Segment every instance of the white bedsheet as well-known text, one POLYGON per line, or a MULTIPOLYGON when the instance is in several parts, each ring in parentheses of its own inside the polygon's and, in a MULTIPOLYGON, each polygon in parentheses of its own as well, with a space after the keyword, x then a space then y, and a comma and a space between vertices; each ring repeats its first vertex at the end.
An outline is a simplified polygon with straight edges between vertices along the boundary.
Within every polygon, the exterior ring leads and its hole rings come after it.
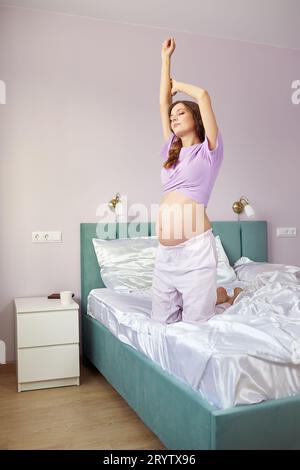
POLYGON ((202 397, 218 408, 225 409, 236 405, 255 403, 265 400, 290 396, 300 393, 300 284, 295 274, 276 271, 258 275, 251 284, 240 281, 225 285, 230 295, 234 286, 244 287, 233 305, 225 304, 216 307, 218 314, 207 322, 198 326, 181 322, 168 325, 159 323, 150 318, 151 304, 151 289, 120 292, 105 288, 92 290, 88 298, 87 313, 101 322, 119 339, 140 351, 159 364, 164 369, 182 380, 200 393, 202 397))

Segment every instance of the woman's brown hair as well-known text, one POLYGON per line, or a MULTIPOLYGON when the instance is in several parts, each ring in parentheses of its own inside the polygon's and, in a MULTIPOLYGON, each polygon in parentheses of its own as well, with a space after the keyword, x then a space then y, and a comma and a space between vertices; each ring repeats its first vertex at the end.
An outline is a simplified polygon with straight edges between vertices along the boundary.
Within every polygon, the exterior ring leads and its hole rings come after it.
MULTIPOLYGON (((200 139, 202 143, 205 138, 205 131, 202 120, 200 110, 198 104, 192 101, 184 100, 179 100, 181 101, 176 101, 172 103, 169 107, 168 114, 170 119, 171 112, 173 108, 176 104, 181 103, 191 112, 196 126, 196 131, 197 135, 200 139)), ((163 167, 167 169, 176 165, 178 161, 181 148, 182 148, 182 142, 180 138, 172 144, 169 151, 168 159, 164 162, 163 167)))

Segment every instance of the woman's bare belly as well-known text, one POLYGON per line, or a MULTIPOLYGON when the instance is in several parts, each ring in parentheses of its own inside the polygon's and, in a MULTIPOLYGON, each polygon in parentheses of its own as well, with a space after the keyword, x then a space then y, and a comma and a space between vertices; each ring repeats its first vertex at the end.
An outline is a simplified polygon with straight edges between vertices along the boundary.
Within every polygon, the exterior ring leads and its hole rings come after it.
POLYGON ((178 191, 171 191, 164 195, 160 202, 156 225, 156 233, 161 244, 166 245, 176 245, 181 243, 210 229, 211 225, 206 213, 206 209, 204 205, 194 201, 178 191))

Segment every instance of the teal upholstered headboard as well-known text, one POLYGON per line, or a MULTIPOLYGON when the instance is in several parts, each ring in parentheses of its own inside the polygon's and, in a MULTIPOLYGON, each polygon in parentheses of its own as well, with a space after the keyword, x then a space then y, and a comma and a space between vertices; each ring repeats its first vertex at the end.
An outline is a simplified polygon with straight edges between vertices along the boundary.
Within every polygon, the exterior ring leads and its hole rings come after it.
MULTIPOLYGON (((142 222, 134 224, 120 224, 108 223, 104 224, 90 223, 84 223, 80 224, 81 264, 81 309, 82 313, 86 312, 87 297, 90 291, 96 288, 105 287, 101 278, 97 260, 92 243, 92 238, 99 238, 99 228, 109 234, 109 239, 121 238, 125 236, 132 236, 128 232, 128 227, 134 228, 135 232, 134 236, 146 236, 155 235, 155 223, 142 222)), ((267 221, 216 221, 211 223, 214 235, 219 235, 223 246, 232 266, 241 256, 246 256, 255 261, 268 262, 267 241, 267 221)))

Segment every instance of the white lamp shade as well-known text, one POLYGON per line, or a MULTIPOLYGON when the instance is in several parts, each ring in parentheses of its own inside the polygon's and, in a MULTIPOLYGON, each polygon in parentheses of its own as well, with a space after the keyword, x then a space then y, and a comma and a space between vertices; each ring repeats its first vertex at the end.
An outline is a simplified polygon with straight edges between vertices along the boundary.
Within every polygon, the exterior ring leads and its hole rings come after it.
POLYGON ((118 216, 122 216, 124 212, 124 208, 122 203, 120 202, 116 204, 115 209, 115 214, 118 216))
POLYGON ((254 217, 255 213, 254 209, 253 208, 250 204, 246 204, 244 208, 245 213, 247 216, 248 217, 254 217))

